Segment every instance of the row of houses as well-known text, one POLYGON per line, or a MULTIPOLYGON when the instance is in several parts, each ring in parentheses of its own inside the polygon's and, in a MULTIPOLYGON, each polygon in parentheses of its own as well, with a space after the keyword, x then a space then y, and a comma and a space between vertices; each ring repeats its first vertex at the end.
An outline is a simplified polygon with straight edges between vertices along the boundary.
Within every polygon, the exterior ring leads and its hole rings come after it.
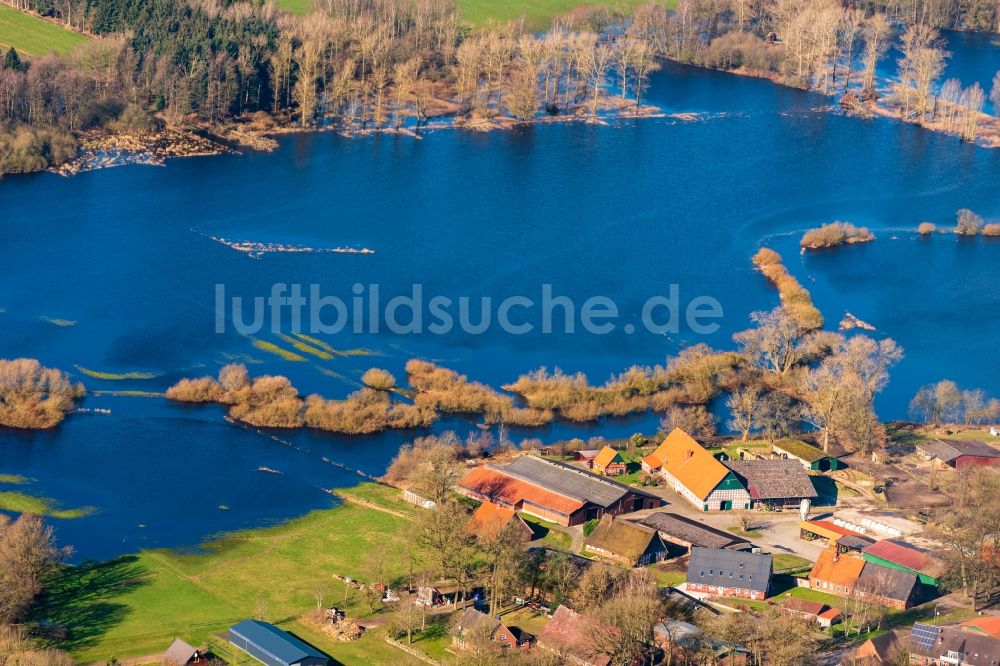
POLYGON ((856 597, 876 602, 882 605, 901 610, 910 608, 934 596, 936 584, 924 583, 917 571, 889 562, 878 556, 865 553, 844 553, 834 547, 821 552, 809 575, 809 585, 812 589, 844 597, 856 597))
POLYGON ((804 500, 814 501, 818 494, 803 465, 797 459, 719 460, 683 430, 675 429, 656 450, 642 459, 642 468, 646 473, 661 477, 674 491, 701 511, 722 511, 763 507, 773 509, 798 508, 804 500))

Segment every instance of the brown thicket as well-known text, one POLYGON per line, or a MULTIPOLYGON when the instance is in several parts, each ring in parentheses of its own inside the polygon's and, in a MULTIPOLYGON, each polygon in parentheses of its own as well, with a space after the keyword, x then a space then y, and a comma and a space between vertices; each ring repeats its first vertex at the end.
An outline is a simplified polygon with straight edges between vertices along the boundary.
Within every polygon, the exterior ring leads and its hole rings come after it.
POLYGON ((826 224, 818 228, 808 230, 801 239, 800 244, 803 248, 810 249, 826 248, 844 244, 867 242, 875 239, 874 234, 866 227, 858 227, 848 222, 837 222, 826 224))
POLYGON ((775 285, 778 290, 782 305, 785 311, 794 318, 801 328, 808 330, 821 328, 824 322, 822 314, 814 305, 809 293, 787 269, 784 265, 780 254, 768 248, 761 248, 753 258, 754 265, 775 285))
POLYGON ((64 372, 42 366, 40 362, 34 359, 21 358, 10 360, 0 359, 0 426, 27 429, 44 429, 53 427, 61 422, 67 413, 73 409, 76 401, 86 393, 82 384, 72 382, 64 372))

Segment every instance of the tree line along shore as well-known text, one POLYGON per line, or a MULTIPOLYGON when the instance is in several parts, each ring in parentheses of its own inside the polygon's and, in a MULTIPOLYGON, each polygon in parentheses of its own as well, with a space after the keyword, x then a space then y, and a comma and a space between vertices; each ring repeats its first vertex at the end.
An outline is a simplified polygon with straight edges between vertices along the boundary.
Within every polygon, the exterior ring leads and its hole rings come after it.
POLYGON ((619 10, 584 5, 557 19, 545 35, 534 34, 519 21, 469 30, 449 0, 400 3, 389 0, 329 0, 302 17, 283 12, 274 5, 222 0, 154 0, 135 6, 122 0, 69 1, 17 0, 14 5, 100 37, 75 47, 65 56, 20 57, 13 48, 5 54, 0 72, 0 173, 42 170, 74 160, 89 130, 92 152, 117 145, 96 143, 93 135, 127 135, 153 153, 151 159, 204 152, 204 148, 183 145, 192 131, 217 138, 215 151, 233 146, 272 147, 264 135, 290 128, 334 127, 346 131, 392 131, 442 115, 471 128, 492 128, 556 115, 594 117, 603 109, 631 113, 641 110, 642 93, 660 58, 769 78, 785 84, 845 95, 845 106, 867 113, 887 114, 991 145, 999 140, 996 119, 981 113, 987 94, 977 84, 965 89, 953 80, 936 87, 947 57, 936 28, 996 30, 996 4, 953 0, 892 0, 842 4, 836 0, 681 0, 674 10, 655 2, 619 10), (880 86, 875 70, 900 30, 902 55, 894 84, 880 86), (163 128, 179 133, 168 138, 175 150, 158 152, 141 140, 152 132, 153 143, 164 142, 163 128))

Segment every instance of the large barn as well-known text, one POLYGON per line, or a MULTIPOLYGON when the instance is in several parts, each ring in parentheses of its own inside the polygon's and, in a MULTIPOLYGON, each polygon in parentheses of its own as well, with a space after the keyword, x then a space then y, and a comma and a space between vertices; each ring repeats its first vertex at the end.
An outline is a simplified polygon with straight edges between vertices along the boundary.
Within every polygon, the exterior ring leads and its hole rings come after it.
POLYGON ((527 455, 505 465, 483 465, 472 470, 459 482, 457 491, 478 501, 487 501, 564 526, 576 525, 608 515, 614 516, 662 506, 664 501, 655 496, 604 477, 600 477, 567 464, 527 455))
POLYGON ((726 467, 686 432, 678 428, 673 430, 659 447, 652 453, 642 459, 643 470, 650 474, 659 474, 671 488, 701 511, 720 510, 749 509, 751 505, 751 496, 736 475, 726 467))
POLYGON ((939 464, 959 469, 969 466, 986 466, 1000 464, 1000 451, 986 443, 975 440, 948 440, 935 439, 916 444, 917 452, 923 456, 925 460, 938 462, 939 464))

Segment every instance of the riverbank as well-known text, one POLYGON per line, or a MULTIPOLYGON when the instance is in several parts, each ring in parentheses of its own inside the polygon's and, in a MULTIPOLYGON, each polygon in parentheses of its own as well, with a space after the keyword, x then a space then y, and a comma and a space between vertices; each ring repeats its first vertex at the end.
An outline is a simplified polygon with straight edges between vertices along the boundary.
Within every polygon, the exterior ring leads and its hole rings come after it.
MULTIPOLYGON (((572 122, 607 124, 619 119, 672 117, 682 121, 697 120, 693 114, 664 114, 659 107, 646 104, 636 105, 635 101, 608 93, 598 100, 596 115, 592 114, 588 102, 575 105, 570 111, 556 114, 538 114, 532 118, 524 119, 505 114, 483 115, 462 113, 459 103, 443 98, 435 98, 429 106, 426 121, 372 128, 363 123, 336 123, 304 127, 289 118, 277 119, 259 112, 251 122, 219 125, 200 124, 168 125, 153 132, 117 131, 111 129, 87 130, 76 135, 79 147, 76 156, 67 162, 49 167, 49 171, 65 176, 101 169, 129 165, 164 166, 169 158, 210 156, 247 150, 270 152, 278 147, 277 137, 293 134, 334 131, 345 137, 357 137, 378 134, 397 135, 420 139, 420 131, 458 129, 479 132, 506 131, 533 125, 572 122)), ((255 255, 256 249, 252 248, 244 251, 255 255)))
POLYGON ((257 616, 294 631, 346 666, 385 661, 407 663, 405 655, 384 643, 384 629, 367 631, 359 641, 339 643, 311 630, 298 619, 316 606, 318 598, 346 612, 348 618, 376 625, 359 589, 345 584, 342 577, 364 582, 389 581, 394 588, 408 570, 414 507, 402 501, 397 490, 368 482, 348 489, 348 493, 391 511, 330 499, 331 506, 279 525, 230 533, 205 543, 195 551, 146 550, 102 562, 63 567, 51 580, 34 616, 65 632, 66 639, 57 642, 79 663, 103 662, 111 658, 161 654, 177 636, 194 645, 204 644, 216 632, 243 618, 257 616))

